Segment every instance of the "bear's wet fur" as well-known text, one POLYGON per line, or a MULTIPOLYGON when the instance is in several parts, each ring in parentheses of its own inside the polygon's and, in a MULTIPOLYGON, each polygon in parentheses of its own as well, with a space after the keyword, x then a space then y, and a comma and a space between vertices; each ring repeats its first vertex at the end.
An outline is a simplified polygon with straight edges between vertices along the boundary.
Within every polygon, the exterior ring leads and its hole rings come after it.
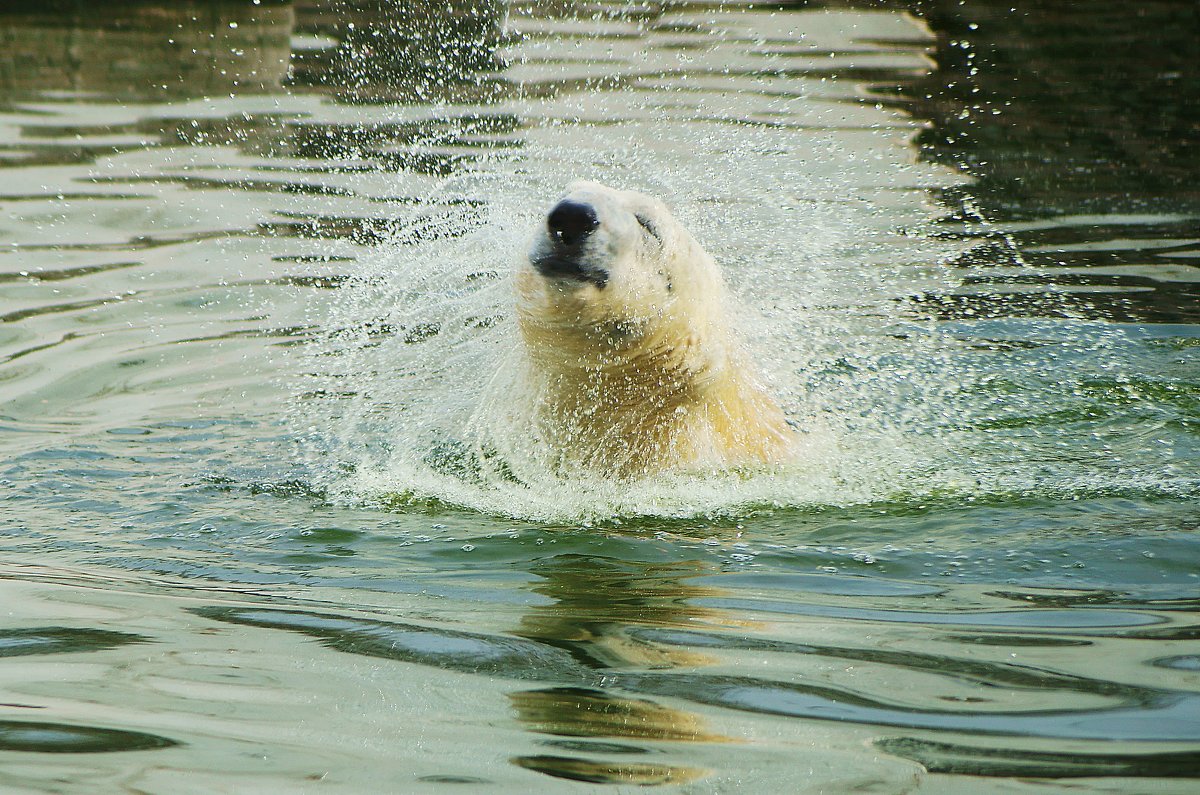
POLYGON ((516 278, 518 326, 537 385, 537 429, 566 465, 617 477, 639 477, 673 470, 706 470, 778 464, 791 458, 796 438, 778 403, 771 397, 730 328, 728 292, 716 263, 656 198, 591 182, 574 182, 549 214, 516 278))

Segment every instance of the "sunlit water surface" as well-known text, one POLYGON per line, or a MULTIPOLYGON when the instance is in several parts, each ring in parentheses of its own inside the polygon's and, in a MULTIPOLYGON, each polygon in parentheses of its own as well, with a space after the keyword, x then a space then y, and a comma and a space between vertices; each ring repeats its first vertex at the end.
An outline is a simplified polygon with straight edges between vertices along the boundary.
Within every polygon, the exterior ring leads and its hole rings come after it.
MULTIPOLYGON (((956 35, 1012 21, 986 3, 919 21, 902 10, 564 3, 535 12, 502 4, 140 3, 95 10, 5 10, 0 78, 0 440, 0 784, 15 791, 492 791, 662 785, 689 791, 1192 791, 1200 774, 1200 539, 1198 525, 1200 198, 1167 166, 1126 179, 1124 155, 1096 142, 1115 110, 1082 130, 1092 181, 1028 117, 1029 141, 1002 132, 1008 118, 1038 104, 1007 84, 1006 61, 956 35), (510 277, 546 207, 574 177, 660 194, 723 266, 736 298, 739 330, 806 442, 802 460, 776 471, 666 477, 638 483, 504 477, 473 454, 520 433, 505 402, 520 387, 510 277)), ((990 40, 1047 41, 1035 18, 990 40)))

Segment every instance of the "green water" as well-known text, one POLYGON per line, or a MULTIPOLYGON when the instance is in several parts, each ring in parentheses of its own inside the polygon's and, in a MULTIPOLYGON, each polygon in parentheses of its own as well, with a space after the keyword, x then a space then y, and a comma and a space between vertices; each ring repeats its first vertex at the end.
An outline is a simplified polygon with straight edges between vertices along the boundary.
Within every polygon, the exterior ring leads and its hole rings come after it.
POLYGON ((1193 792, 1200 773, 1200 378, 1197 16, 1185 4, 1096 2, 1087 15, 989 2, 674 4, 308 2, 14 3, 0 11, 0 790, 17 792, 594 791, 660 786, 686 792, 1193 792), (722 264, 742 311, 742 331, 808 446, 795 467, 631 484, 484 477, 456 452, 473 433, 503 433, 513 350, 508 276, 552 199, 577 176, 658 193, 722 264))

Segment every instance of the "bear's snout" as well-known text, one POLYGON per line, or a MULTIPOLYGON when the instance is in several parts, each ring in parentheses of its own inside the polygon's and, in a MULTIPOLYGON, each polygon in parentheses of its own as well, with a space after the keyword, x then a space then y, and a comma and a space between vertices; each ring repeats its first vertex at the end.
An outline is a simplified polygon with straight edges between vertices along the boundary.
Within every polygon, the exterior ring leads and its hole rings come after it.
POLYGON ((550 279, 589 284, 601 289, 608 285, 609 270, 599 263, 588 245, 600 223, 596 208, 589 202, 570 199, 564 199, 554 206, 546 217, 546 235, 536 243, 530 255, 530 262, 541 275, 550 279))
POLYGON ((599 225, 599 220, 595 209, 591 204, 569 200, 563 200, 552 209, 547 218, 547 226, 553 242, 569 247, 579 246, 599 225))

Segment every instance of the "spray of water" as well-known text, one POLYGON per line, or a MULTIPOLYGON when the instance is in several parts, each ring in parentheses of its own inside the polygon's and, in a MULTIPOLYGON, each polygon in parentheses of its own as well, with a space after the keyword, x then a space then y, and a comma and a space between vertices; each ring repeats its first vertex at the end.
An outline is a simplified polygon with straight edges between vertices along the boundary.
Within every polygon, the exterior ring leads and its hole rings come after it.
POLYGON ((937 320, 911 298, 952 292, 961 277, 944 263, 970 245, 922 234, 938 212, 913 191, 904 202, 868 184, 902 186, 949 175, 911 164, 901 141, 880 140, 869 171, 861 153, 841 151, 832 140, 808 140, 798 152, 795 133, 754 125, 687 126, 651 120, 617 125, 553 124, 531 130, 521 153, 485 158, 437 184, 397 226, 390 242, 373 250, 329 301, 313 306, 313 325, 325 331, 301 352, 305 385, 293 413, 306 435, 311 478, 339 499, 450 504, 496 514, 551 521, 576 521, 609 516, 739 515, 765 508, 840 505, 935 498, 972 500, 989 495, 1038 492, 1077 493, 1114 488, 1176 489, 1148 459, 1131 468, 1106 466, 1121 439, 1043 425, 1048 403, 1080 411, 1105 399, 1080 389, 1088 377, 1071 369, 1104 370, 1120 357, 1120 334, 1099 323, 992 319, 953 323, 937 320), (513 318, 513 273, 543 215, 568 182, 579 177, 661 196, 722 266, 736 298, 735 324, 805 443, 795 464, 772 470, 666 474, 635 482, 572 476, 511 458, 535 437, 528 370, 513 318), (1092 441, 1084 449, 1062 449, 1081 433, 1092 441))
POLYGON ((372 251, 330 301, 313 307, 313 325, 325 331, 301 353, 305 385, 293 413, 307 431, 311 470, 324 488, 342 497, 440 501, 490 512, 550 520, 633 514, 682 515, 744 511, 755 506, 823 504, 874 500, 903 488, 928 453, 914 450, 907 433, 917 403, 888 389, 906 383, 904 365, 883 366, 881 346, 896 348, 880 330, 902 321, 895 298, 914 287, 913 279, 939 279, 936 266, 914 275, 910 262, 931 262, 925 241, 895 235, 895 214, 884 221, 868 202, 828 199, 848 194, 810 175, 835 171, 803 162, 767 128, 703 129, 703 139, 663 143, 675 128, 606 130, 585 126, 536 134, 521 155, 490 158, 439 183, 397 227, 390 242, 372 251), (565 478, 553 469, 505 459, 533 434, 527 366, 513 318, 512 275, 544 213, 569 179, 587 178, 663 196, 679 218, 721 262, 736 297, 736 326, 804 440, 800 461, 784 470, 670 474, 632 483, 599 477, 565 478))

